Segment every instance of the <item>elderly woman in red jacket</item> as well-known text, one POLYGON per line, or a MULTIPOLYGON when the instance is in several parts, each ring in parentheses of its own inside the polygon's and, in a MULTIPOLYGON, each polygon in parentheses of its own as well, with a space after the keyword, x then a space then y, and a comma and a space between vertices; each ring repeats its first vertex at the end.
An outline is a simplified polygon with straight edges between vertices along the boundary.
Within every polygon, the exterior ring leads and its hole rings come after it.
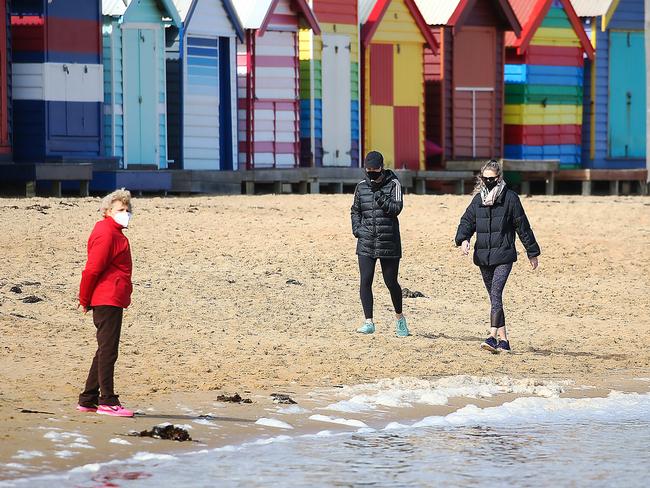
POLYGON ((104 218, 96 223, 88 241, 88 257, 86 266, 82 273, 79 295, 79 305, 85 313, 92 309, 98 346, 86 382, 84 391, 80 395, 77 409, 81 411, 121 417, 133 417, 133 412, 121 406, 117 396, 114 391, 114 368, 117 358, 123 314, 123 310, 129 306, 132 289, 131 277, 132 273, 132 263, 129 242, 122 230, 128 226, 131 215, 131 196, 129 190, 119 189, 108 195, 102 200, 100 210, 104 218))

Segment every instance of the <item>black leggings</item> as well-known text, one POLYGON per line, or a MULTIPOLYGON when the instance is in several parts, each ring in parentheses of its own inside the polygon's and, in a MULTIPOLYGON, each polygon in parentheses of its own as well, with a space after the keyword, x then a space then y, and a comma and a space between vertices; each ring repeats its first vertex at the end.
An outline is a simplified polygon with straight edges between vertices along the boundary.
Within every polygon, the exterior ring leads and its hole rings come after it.
MULTIPOLYGON (((373 317, 373 297, 372 288, 377 258, 358 255, 360 274, 360 296, 366 320, 373 317)), ((398 315, 402 313, 402 289, 398 282, 399 258, 380 258, 380 262, 384 281, 389 290, 395 311, 398 315)))

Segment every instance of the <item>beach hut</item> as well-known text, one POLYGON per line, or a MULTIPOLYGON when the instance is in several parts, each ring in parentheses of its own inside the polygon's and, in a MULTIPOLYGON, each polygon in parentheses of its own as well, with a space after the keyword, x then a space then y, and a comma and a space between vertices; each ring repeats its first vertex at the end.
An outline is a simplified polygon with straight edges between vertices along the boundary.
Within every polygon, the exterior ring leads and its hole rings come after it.
POLYGON ((581 141, 583 114, 583 93, 584 59, 594 59, 594 50, 569 0, 510 0, 523 29, 520 38, 510 34, 506 36, 507 54, 506 58, 505 153, 506 158, 535 160, 546 159, 558 159, 562 168, 579 168, 581 161, 581 141))
POLYGON ((13 147, 15 160, 36 162, 51 159, 100 157, 102 153, 101 128, 101 110, 103 98, 101 54, 100 5, 98 1, 52 0, 13 0, 11 4, 12 54, 13 147))
POLYGON ((239 169, 268 168, 292 168, 299 165, 300 151, 299 133, 300 129, 299 60, 298 32, 300 28, 309 29, 320 35, 320 29, 312 10, 306 0, 232 0, 245 30, 245 42, 238 46, 237 62, 238 68, 238 99, 239 169))
POLYGON ((323 33, 319 36, 309 29, 300 32, 300 118, 301 166, 358 166, 359 158, 359 51, 358 1, 354 0, 313 0, 312 7, 323 33))
POLYGON ((122 168, 167 168, 166 76, 165 71, 165 27, 170 24, 179 29, 181 24, 179 14, 171 0, 102 0, 103 11, 104 111, 104 136, 106 156, 114 156, 122 159, 122 168))
POLYGON ((584 128, 582 142, 583 167, 595 169, 641 169, 646 167, 646 94, 647 72, 644 42, 644 0, 573 0, 574 7, 591 39, 596 51, 594 60, 586 65, 585 78, 584 128))
POLYGON ((360 0, 360 11, 362 54, 363 114, 363 151, 377 150, 383 153, 387 166, 399 169, 424 169, 425 156, 424 69, 423 63, 425 46, 437 53, 438 44, 413 0, 360 0))
POLYGON ((416 0, 433 34, 440 44, 439 54, 427 49, 425 53, 426 102, 427 122, 426 136, 431 150, 428 159, 431 165, 437 166, 448 160, 484 159, 501 157, 503 149, 503 115, 504 63, 505 51, 504 36, 507 31, 519 35, 521 27, 508 0, 445 0, 434 2, 426 0, 416 0))
POLYGON ((168 140, 176 139, 175 145, 179 148, 178 159, 182 160, 181 168, 195 170, 232 170, 237 159, 237 96, 236 73, 236 42, 244 40, 244 32, 230 0, 173 0, 179 12, 182 23, 180 34, 168 50, 177 52, 180 64, 178 71, 169 75, 180 76, 175 90, 172 83, 168 82, 168 106, 172 105, 170 98, 177 97, 180 119, 175 125, 169 121, 168 140))
POLYGON ((10 38, 9 34, 10 30, 9 4, 8 0, 0 0, 0 159, 7 158, 11 151, 10 120, 9 110, 10 102, 11 75, 9 70, 10 66, 10 62, 9 55, 11 51, 10 38))

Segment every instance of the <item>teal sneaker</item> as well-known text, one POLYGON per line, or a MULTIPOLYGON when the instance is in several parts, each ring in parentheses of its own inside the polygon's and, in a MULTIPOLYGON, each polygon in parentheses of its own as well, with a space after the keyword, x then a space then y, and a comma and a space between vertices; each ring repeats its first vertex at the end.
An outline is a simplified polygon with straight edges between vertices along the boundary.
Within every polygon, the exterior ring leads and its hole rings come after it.
POLYGON ((396 335, 399 337, 406 337, 410 335, 410 334, 405 317, 403 317, 396 321, 396 335))
POLYGON ((363 334, 373 334, 375 331, 375 327, 374 323, 364 323, 361 327, 357 329, 357 332, 363 334))

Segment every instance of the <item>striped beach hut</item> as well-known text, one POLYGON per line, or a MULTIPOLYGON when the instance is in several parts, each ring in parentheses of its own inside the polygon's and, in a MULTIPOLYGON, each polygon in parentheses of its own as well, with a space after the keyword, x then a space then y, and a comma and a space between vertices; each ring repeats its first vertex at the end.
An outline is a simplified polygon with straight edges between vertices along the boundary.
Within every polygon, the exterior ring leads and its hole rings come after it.
POLYGON ((596 52, 593 62, 588 62, 585 71, 585 89, 584 128, 582 142, 583 167, 597 169, 638 169, 646 167, 646 94, 647 72, 644 38, 644 0, 572 0, 577 13, 582 19, 596 52))
POLYGON ((236 48, 237 40, 244 42, 244 32, 230 0, 174 0, 182 21, 182 26, 178 40, 179 44, 172 49, 179 51, 180 65, 180 92, 176 93, 180 103, 180 124, 169 126, 169 139, 178 138, 183 169, 200 170, 231 170, 236 167, 237 155, 237 94, 236 71, 236 48))
POLYGON ((438 44, 424 20, 414 0, 360 0, 361 39, 362 45, 363 152, 374 150, 382 152, 388 167, 399 169, 424 169, 425 157, 424 69, 423 64, 425 46, 437 52, 438 44))
POLYGON ((559 159, 562 168, 580 167, 583 112, 583 94, 584 58, 593 59, 594 50, 569 0, 510 0, 523 27, 521 36, 507 35, 505 129, 505 157, 515 159, 559 159))
POLYGON ((9 0, 0 0, 0 159, 8 158, 11 150, 10 114, 11 86, 10 59, 11 47, 9 34, 10 32, 9 0))
POLYGON ((301 31, 300 38, 301 166, 359 166, 359 97, 359 37, 358 4, 357 0, 313 0, 312 7, 317 18, 322 32, 320 37, 310 30, 301 31))
POLYGON ((101 128, 101 109, 103 100, 101 55, 100 4, 96 1, 81 2, 73 0, 13 0, 11 4, 12 57, 13 141, 14 158, 19 161, 42 161, 47 159, 100 157, 102 153, 101 128))
POLYGON ((445 0, 434 2, 426 0, 416 1, 432 33, 440 44, 439 54, 425 49, 426 109, 426 135, 430 151, 427 159, 431 165, 438 166, 446 160, 500 158, 503 153, 503 141, 502 137, 505 41, 504 36, 506 32, 520 33, 521 28, 515 14, 507 0, 445 0))
POLYGON ((245 30, 245 42, 238 46, 237 62, 238 78, 238 99, 239 169, 268 168, 291 168, 299 165, 300 151, 299 133, 300 129, 299 66, 298 32, 300 28, 309 29, 320 35, 320 29, 312 10, 306 0, 232 0, 245 30))
POLYGON ((104 110, 104 138, 106 155, 121 158, 123 168, 167 168, 166 81, 165 68, 165 27, 171 24, 180 29, 180 17, 171 0, 103 0, 104 110))

